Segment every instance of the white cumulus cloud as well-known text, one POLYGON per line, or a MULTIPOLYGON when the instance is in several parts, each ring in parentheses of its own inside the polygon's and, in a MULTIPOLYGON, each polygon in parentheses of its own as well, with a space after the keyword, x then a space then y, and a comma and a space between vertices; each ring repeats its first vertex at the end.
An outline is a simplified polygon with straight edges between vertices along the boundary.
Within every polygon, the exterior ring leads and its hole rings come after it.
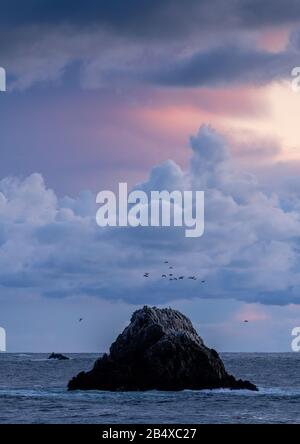
POLYGON ((5 178, 0 181, 0 297, 7 294, 8 289, 21 289, 23 294, 48 297, 95 296, 112 300, 122 300, 132 303, 161 303, 178 298, 234 298, 250 302, 256 301, 268 304, 298 303, 298 291, 300 283, 300 260, 299 243, 300 229, 299 206, 294 187, 290 198, 286 187, 283 196, 263 189, 253 175, 237 170, 232 162, 224 139, 209 126, 203 126, 190 140, 192 154, 189 169, 185 172, 175 163, 170 160, 153 168, 147 181, 135 186, 147 192, 154 190, 205 190, 205 234, 200 238, 188 239, 181 228, 99 228, 95 221, 96 210, 95 197, 91 192, 83 192, 76 198, 57 196, 53 190, 48 189, 41 175, 35 173, 25 178, 5 178), (174 265, 174 273, 187 276, 195 273, 200 278, 196 281, 184 280, 175 282, 160 278, 166 271, 165 259, 174 265), (142 278, 145 271, 150 273, 149 279, 142 278))

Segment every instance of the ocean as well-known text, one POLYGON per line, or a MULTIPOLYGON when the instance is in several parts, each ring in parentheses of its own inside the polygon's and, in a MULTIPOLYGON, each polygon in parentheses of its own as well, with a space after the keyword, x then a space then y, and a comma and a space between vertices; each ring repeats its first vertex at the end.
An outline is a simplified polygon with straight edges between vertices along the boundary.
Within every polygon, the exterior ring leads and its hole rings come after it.
POLYGON ((225 353, 221 354, 227 370, 236 377, 248 379, 259 387, 259 392, 220 390, 165 392, 152 391, 146 392, 122 392, 82 391, 68 392, 66 388, 68 380, 80 371, 90 369, 99 354, 65 354, 72 359, 65 361, 47 360, 47 354, 16 353, 17 354, 3 353, 0 356, 0 423, 100 423, 110 424, 119 423, 174 423, 300 423, 300 354, 294 353, 225 353))

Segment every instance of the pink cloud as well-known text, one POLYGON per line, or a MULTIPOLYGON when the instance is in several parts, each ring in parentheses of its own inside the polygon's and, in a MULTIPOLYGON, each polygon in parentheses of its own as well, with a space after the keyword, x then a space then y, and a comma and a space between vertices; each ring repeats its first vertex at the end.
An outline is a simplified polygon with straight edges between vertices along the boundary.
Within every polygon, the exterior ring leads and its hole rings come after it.
POLYGON ((290 26, 282 26, 276 29, 272 28, 266 29, 259 34, 257 41, 259 48, 267 50, 273 52, 278 52, 284 50, 289 40, 290 26))
POLYGON ((270 318, 269 314, 267 314, 263 307, 261 305, 257 304, 245 304, 234 316, 234 320, 241 322, 248 320, 249 322, 253 322, 264 321, 270 318))

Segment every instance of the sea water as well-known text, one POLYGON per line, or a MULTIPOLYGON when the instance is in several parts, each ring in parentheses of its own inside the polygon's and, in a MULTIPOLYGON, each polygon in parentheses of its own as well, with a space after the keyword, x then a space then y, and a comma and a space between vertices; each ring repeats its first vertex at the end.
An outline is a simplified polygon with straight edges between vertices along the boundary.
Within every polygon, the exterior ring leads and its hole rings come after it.
POLYGON ((17 354, 2 353, 0 357, 0 423, 153 423, 300 423, 300 353, 226 353, 221 355, 228 372, 239 378, 248 379, 259 387, 259 392, 245 391, 216 390, 169 392, 150 391, 146 392, 122 392, 82 391, 68 392, 66 387, 69 379, 80 371, 90 369, 99 354, 67 354, 71 359, 67 361, 46 360, 48 355, 27 353, 17 354))

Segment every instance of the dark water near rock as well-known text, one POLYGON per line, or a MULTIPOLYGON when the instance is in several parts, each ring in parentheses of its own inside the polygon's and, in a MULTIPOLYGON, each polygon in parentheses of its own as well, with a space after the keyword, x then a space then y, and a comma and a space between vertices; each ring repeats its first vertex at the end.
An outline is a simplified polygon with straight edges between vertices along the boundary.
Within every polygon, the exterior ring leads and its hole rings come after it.
POLYGON ((99 392, 67 392, 66 387, 68 380, 80 371, 90 369, 97 354, 66 354, 73 359, 66 361, 48 361, 45 354, 0 354, 0 423, 213 423, 300 423, 300 354, 294 353, 265 354, 259 353, 224 353, 222 357, 228 371, 238 377, 250 380, 259 386, 260 392, 218 390, 208 391, 158 392, 154 391, 146 392, 121 393, 99 392))

